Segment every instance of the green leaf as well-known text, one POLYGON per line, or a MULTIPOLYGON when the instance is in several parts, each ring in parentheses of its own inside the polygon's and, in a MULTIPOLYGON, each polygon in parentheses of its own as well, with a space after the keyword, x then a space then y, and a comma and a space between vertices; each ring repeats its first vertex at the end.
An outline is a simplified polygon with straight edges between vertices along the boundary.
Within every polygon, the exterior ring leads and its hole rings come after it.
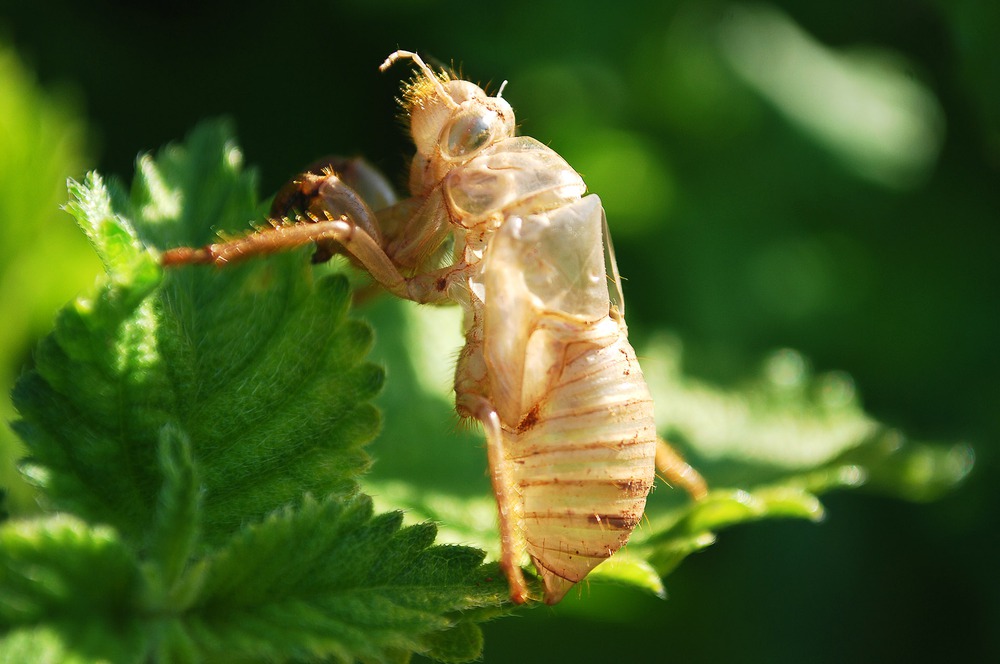
POLYGON ((662 579, 662 574, 645 559, 635 557, 624 551, 601 564, 587 577, 592 581, 609 581, 633 586, 644 590, 662 599, 666 599, 666 591, 662 579))
POLYGON ((121 285, 127 289, 130 284, 155 286, 159 279, 159 271, 154 257, 147 252, 140 242, 130 220, 121 216, 121 210, 114 209, 109 192, 101 177, 95 173, 89 173, 84 184, 69 180, 69 190, 72 200, 65 207, 77 220, 101 261, 111 284, 121 285))
POLYGON ((898 433, 874 420, 862 410, 849 378, 841 373, 813 377, 800 354, 785 349, 767 358, 760 377, 739 389, 725 389, 688 378, 680 371, 680 347, 662 339, 643 354, 645 369, 657 406, 658 418, 669 425, 670 439, 681 443, 689 458, 703 473, 714 490, 703 501, 678 503, 678 491, 655 491, 646 508, 651 527, 636 531, 630 548, 644 556, 665 576, 688 555, 714 542, 717 531, 739 524, 768 518, 800 518, 819 522, 825 515, 818 495, 831 490, 862 487, 871 482, 878 489, 914 500, 937 496, 959 483, 972 468, 971 449, 966 445, 935 446, 905 443, 898 433))
POLYGON ((113 661, 117 662, 140 661, 146 638, 139 626, 137 608, 134 604, 141 582, 136 561, 129 549, 109 527, 91 527, 68 514, 51 517, 8 522, 0 526, 0 622, 6 634, 0 642, 0 661, 113 661))
POLYGON ((184 146, 168 146, 155 157, 141 156, 131 191, 93 175, 70 188, 75 200, 67 208, 77 217, 105 265, 108 276, 95 292, 66 307, 36 354, 36 368, 18 383, 13 397, 23 420, 14 424, 31 451, 25 470, 44 487, 51 504, 91 521, 113 524, 128 541, 143 542, 147 526, 155 520, 162 483, 157 455, 164 426, 176 426, 187 435, 204 495, 200 526, 207 543, 222 541, 243 523, 263 516, 306 493, 351 495, 369 461, 361 447, 378 429, 378 414, 367 401, 380 389, 382 370, 362 360, 372 340, 369 328, 346 318, 349 291, 343 278, 313 279, 302 251, 223 270, 197 266, 163 274, 156 260, 157 249, 206 241, 222 229, 243 229, 258 215, 254 174, 242 171, 240 156, 224 123, 209 123, 192 133, 184 146))
POLYGON ((483 552, 464 546, 433 546, 436 530, 430 523, 401 528, 401 513, 374 516, 370 500, 358 494, 358 477, 370 463, 361 448, 374 434, 379 419, 369 400, 381 386, 382 370, 362 361, 372 340, 369 327, 346 319, 349 295, 346 280, 337 275, 314 280, 305 250, 225 269, 191 267, 163 273, 156 257, 162 248, 208 241, 219 231, 243 229, 257 213, 253 177, 240 169, 239 155, 224 124, 208 124, 195 131, 185 143, 139 159, 138 175, 130 190, 94 175, 70 186, 74 200, 69 206, 103 262, 107 275, 94 292, 66 306, 36 354, 36 367, 19 381, 14 398, 22 419, 15 424, 32 454, 22 467, 40 485, 50 506, 69 513, 70 531, 108 544, 106 557, 123 556, 119 570, 102 571, 102 560, 66 536, 37 544, 36 553, 75 573, 58 577, 35 564, 0 578, 0 597, 7 599, 7 652, 68 661, 184 661, 281 660, 322 657, 348 661, 405 661, 415 651, 448 661, 467 661, 480 655, 483 637, 476 624, 492 617, 505 605, 507 586, 495 566, 483 566, 483 552), (91 595, 100 597, 103 605, 80 611, 91 595), (118 629, 127 631, 116 652, 110 645, 118 629))
POLYGON ((493 566, 482 567, 483 552, 465 547, 432 546, 436 530, 429 523, 400 529, 402 515, 395 512, 374 517, 370 500, 362 497, 352 501, 317 501, 307 497, 297 509, 286 509, 249 528, 207 560, 206 585, 185 619, 191 640, 211 660, 263 657, 279 660, 295 657, 332 657, 340 661, 390 661, 393 653, 439 651, 448 655, 448 661, 465 661, 478 656, 482 637, 472 623, 458 627, 471 609, 499 605, 507 594, 506 586, 493 566))
POLYGON ((431 633, 421 639, 421 652, 427 656, 437 661, 449 663, 456 663, 472 661, 480 657, 483 650, 484 641, 481 629, 476 625, 470 622, 462 622, 449 629, 431 633))
POLYGON ((908 441, 897 431, 865 414, 850 377, 839 372, 813 376, 801 355, 788 349, 774 353, 764 362, 760 376, 738 389, 725 389, 692 379, 682 373, 680 345, 662 337, 643 353, 647 377, 657 405, 657 416, 671 441, 678 442, 714 486, 738 486, 746 488, 783 485, 816 493, 839 488, 859 487, 871 482, 877 489, 908 498, 931 498, 953 488, 969 474, 973 460, 971 448, 963 443, 939 445, 908 441))
POLYGON ((191 453, 190 442, 186 435, 176 427, 168 424, 161 431, 159 450, 159 464, 163 474, 163 485, 160 492, 154 523, 150 531, 149 543, 143 548, 148 552, 150 573, 157 576, 157 585, 166 590, 174 586, 195 550, 200 520, 200 486, 191 453))
POLYGON ((900 432, 894 429, 886 428, 866 443, 845 453, 832 465, 844 468, 864 469, 864 481, 874 489, 916 501, 927 501, 937 499, 952 489, 968 475, 974 464, 975 455, 972 447, 966 443, 948 444, 919 442, 909 440, 900 432))

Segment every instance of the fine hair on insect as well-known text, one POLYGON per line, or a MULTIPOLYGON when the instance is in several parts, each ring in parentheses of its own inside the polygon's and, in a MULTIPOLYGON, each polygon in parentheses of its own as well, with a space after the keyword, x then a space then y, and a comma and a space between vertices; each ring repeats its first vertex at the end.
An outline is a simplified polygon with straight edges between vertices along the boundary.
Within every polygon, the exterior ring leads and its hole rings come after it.
POLYGON ((380 66, 383 71, 398 61, 412 62, 416 76, 404 85, 401 99, 416 152, 409 165, 409 197, 397 202, 384 176, 360 159, 328 159, 312 166, 279 191, 272 208, 272 226, 229 242, 166 251, 160 260, 165 265, 221 264, 314 242, 317 262, 344 253, 392 295, 419 303, 450 303, 463 308, 465 342, 456 366, 454 387, 457 414, 478 421, 485 432, 489 473, 498 508, 502 566, 515 604, 530 598, 521 563, 530 558, 541 580, 545 603, 555 604, 594 568, 624 546, 640 520, 657 471, 698 500, 708 492, 703 478, 656 434, 651 396, 627 334, 620 280, 602 203, 561 156, 537 139, 516 135, 514 112, 500 90, 492 97, 477 85, 427 65, 415 52, 396 51, 380 66))

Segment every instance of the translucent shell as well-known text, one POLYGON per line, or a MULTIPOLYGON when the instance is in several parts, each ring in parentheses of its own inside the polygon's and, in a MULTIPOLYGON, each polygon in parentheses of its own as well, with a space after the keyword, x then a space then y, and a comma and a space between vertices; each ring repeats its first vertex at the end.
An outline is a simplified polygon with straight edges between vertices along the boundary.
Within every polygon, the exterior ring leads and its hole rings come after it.
MULTIPOLYGON (((547 603, 555 603, 594 567, 622 547, 640 519, 652 484, 658 445, 650 396, 624 325, 620 280, 600 198, 586 194, 584 180, 554 150, 534 139, 514 136, 514 113, 503 99, 487 96, 478 86, 434 74, 414 53, 403 54, 413 60, 422 71, 406 91, 416 153, 411 168, 411 193, 426 202, 417 218, 422 229, 443 229, 446 222, 454 228, 454 263, 442 271, 450 297, 466 308, 466 342, 455 373, 456 404, 460 414, 478 419, 486 431, 493 488, 498 505, 503 554, 501 560, 515 602, 525 601, 527 588, 520 569, 521 557, 529 555, 542 579, 547 603)), ((420 235, 414 222, 405 237, 420 235)))
POLYGON ((600 198, 587 194, 583 179, 554 150, 534 139, 514 136, 515 116, 505 99, 489 96, 478 86, 434 71, 415 53, 397 50, 381 67, 406 58, 418 66, 418 76, 404 88, 403 98, 417 152, 410 165, 410 198, 395 204, 382 176, 359 161, 330 159, 291 182, 276 196, 273 228, 229 242, 165 252, 162 264, 226 263, 309 243, 317 245, 314 261, 345 252, 390 294, 421 303, 455 303, 464 309, 465 342, 455 372, 456 411, 483 424, 501 538, 501 567, 508 580, 512 602, 526 602, 530 593, 521 566, 529 556, 542 579, 545 601, 551 604, 624 545, 641 518, 654 477, 654 465, 697 499, 707 492, 702 478, 656 437, 651 398, 627 335, 620 279, 600 198))

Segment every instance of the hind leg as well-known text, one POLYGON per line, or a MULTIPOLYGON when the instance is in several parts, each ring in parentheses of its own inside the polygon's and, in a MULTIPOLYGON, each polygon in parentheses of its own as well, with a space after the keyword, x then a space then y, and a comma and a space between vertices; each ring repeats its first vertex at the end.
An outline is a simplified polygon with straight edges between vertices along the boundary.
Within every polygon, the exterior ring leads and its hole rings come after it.
POLYGON ((681 487, 696 501, 706 497, 708 490, 707 484, 700 474, 691 466, 662 438, 658 438, 655 459, 656 468, 664 477, 668 483, 681 487))

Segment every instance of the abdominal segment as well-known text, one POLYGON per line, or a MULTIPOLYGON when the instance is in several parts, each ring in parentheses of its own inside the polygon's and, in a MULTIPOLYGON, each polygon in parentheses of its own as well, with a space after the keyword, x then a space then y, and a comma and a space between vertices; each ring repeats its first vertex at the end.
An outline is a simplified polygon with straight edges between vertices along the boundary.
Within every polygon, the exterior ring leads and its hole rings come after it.
POLYGON ((653 483, 656 436, 651 399, 632 349, 623 333, 611 344, 576 355, 561 371, 558 379, 540 400, 531 405, 517 426, 505 429, 505 448, 522 504, 522 525, 528 551, 542 577, 546 592, 545 601, 551 604, 559 601, 572 585, 585 577, 590 570, 622 547, 642 517, 647 495, 653 483))

